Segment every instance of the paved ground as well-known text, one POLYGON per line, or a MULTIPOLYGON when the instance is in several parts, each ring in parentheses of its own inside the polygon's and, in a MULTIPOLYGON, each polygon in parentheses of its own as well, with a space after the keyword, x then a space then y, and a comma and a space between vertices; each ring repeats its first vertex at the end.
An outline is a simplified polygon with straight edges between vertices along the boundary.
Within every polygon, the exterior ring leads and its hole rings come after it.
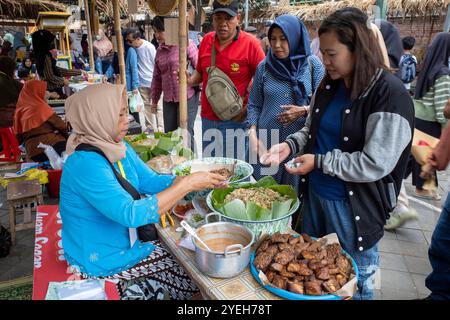
MULTIPOLYGON (((426 276, 430 273, 431 269, 427 253, 433 231, 440 214, 440 210, 449 190, 449 184, 450 170, 439 174, 441 201, 435 201, 419 200, 410 196, 410 204, 419 214, 419 220, 408 223, 394 232, 386 232, 379 245, 380 257, 379 289, 376 290, 376 298, 385 300, 396 299, 414 299, 426 297, 429 292, 424 284, 426 276)), ((13 247, 9 256, 5 258, 0 258, 0 282, 15 279, 21 277, 32 275, 34 240, 34 230, 26 230, 17 233, 17 244, 13 247)), ((4 226, 8 226, 8 214, 6 206, 6 191, 0 188, 0 223, 4 226)), ((408 194, 412 194, 413 188, 409 179, 406 184, 408 194)), ((50 199, 46 197, 45 204, 57 204, 57 199, 50 199)), ((196 132, 200 132, 200 125, 199 120, 196 124, 196 132)))

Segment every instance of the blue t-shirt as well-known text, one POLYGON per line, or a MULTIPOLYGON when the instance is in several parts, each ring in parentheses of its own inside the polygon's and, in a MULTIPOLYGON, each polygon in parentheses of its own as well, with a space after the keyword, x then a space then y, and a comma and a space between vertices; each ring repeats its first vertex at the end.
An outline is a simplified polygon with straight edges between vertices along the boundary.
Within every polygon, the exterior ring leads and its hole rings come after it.
MULTIPOLYGON (((342 118, 343 110, 350 108, 351 103, 350 99, 346 96, 345 88, 343 82, 341 82, 334 97, 325 110, 320 121, 319 127, 313 149, 314 154, 324 154, 335 149, 340 149, 342 118)), ((322 170, 316 169, 309 174, 309 185, 315 193, 328 200, 342 200, 347 198, 345 190, 345 182, 338 178, 323 173, 322 170)))

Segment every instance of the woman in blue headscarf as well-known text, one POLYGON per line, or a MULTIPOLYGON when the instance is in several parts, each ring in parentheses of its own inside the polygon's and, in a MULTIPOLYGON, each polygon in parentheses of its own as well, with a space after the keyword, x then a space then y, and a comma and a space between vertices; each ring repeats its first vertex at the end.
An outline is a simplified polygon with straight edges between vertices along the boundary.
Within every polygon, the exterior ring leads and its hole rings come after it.
POLYGON ((273 145, 285 140, 287 136, 300 130, 304 125, 310 102, 311 96, 320 83, 326 72, 319 58, 311 54, 309 37, 307 29, 300 19, 291 15, 282 15, 275 20, 268 31, 268 38, 270 42, 270 46, 266 59, 261 62, 257 69, 249 99, 247 120, 250 127, 250 162, 254 167, 254 177, 258 179, 265 175, 272 175, 280 183, 298 186, 298 177, 287 173, 282 165, 277 168, 261 168, 258 157, 273 145))

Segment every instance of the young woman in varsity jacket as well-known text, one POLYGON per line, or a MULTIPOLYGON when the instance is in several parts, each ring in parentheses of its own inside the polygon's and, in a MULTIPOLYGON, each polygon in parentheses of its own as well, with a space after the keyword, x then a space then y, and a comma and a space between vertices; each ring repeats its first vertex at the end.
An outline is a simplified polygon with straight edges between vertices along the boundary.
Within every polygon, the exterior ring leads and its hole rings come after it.
POLYGON ((291 154, 301 155, 294 160, 301 165, 297 168, 286 168, 290 173, 301 175, 301 196, 304 205, 299 223, 300 231, 318 237, 331 233, 337 233, 342 246, 356 261, 359 271, 358 291, 353 299, 372 299, 375 276, 379 263, 377 243, 383 236, 383 225, 396 204, 410 151, 414 125, 414 113, 413 102, 400 80, 384 67, 382 53, 368 25, 368 18, 360 9, 346 8, 337 11, 324 20, 319 30, 320 42, 327 74, 314 96, 305 126, 302 130, 289 136, 284 143, 273 146, 260 160, 267 164, 278 164, 291 154))

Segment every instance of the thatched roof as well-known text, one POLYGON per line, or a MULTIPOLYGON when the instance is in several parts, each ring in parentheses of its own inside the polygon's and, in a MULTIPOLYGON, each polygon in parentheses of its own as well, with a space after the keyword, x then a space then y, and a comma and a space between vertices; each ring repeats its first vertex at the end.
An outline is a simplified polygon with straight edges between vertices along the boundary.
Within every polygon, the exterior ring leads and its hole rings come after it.
POLYGON ((66 11, 66 6, 62 4, 53 2, 54 1, 42 0, 0 0, 0 19, 19 20, 36 19, 39 11, 66 11))
MULTIPOLYGON (((320 21, 338 9, 346 7, 356 7, 365 12, 372 12, 376 3, 376 0, 344 0, 342 1, 328 1, 313 5, 307 5, 289 6, 274 8, 267 10, 264 14, 264 18, 269 19, 273 19, 277 16, 288 13, 298 16, 304 21, 320 21)), ((388 16, 420 16, 443 15, 446 13, 447 7, 450 3, 450 0, 388 0, 388 16)))

